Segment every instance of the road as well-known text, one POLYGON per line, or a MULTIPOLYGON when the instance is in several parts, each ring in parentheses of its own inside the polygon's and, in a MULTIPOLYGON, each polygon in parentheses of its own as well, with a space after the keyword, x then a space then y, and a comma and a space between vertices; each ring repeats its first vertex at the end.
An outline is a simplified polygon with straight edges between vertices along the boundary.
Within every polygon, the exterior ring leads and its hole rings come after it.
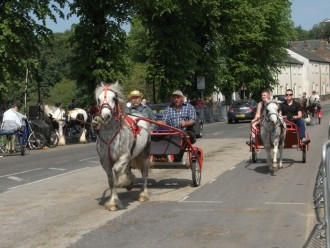
MULTIPOLYGON (((150 176, 149 185, 152 200, 142 204, 136 201, 138 195, 140 180, 136 179, 134 189, 130 193, 122 189, 119 194, 126 208, 116 212, 107 212, 102 205, 108 197, 107 180, 98 161, 94 143, 83 145, 71 145, 43 151, 33 151, 24 157, 14 156, 0 158, 0 239, 1 247, 167 247, 173 245, 179 247, 302 247, 312 228, 315 220, 312 202, 312 193, 317 170, 320 163, 320 147, 327 137, 327 122, 308 128, 312 138, 311 147, 307 154, 307 164, 301 164, 301 153, 294 149, 284 151, 284 169, 280 170, 276 176, 271 176, 267 171, 264 151, 258 154, 259 160, 257 164, 251 164, 251 156, 245 142, 249 134, 249 123, 234 124, 216 123, 205 126, 204 138, 197 142, 205 150, 205 159, 202 177, 202 185, 197 188, 191 187, 191 174, 189 170, 153 170, 150 176)), ((328 120, 330 105, 324 107, 324 120, 328 120)))

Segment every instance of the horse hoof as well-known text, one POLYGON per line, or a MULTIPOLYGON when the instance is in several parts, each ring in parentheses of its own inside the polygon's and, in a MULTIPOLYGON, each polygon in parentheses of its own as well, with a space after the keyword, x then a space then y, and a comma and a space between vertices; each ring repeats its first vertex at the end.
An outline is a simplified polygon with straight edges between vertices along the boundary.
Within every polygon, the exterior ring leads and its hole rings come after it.
POLYGON ((149 196, 145 195, 146 194, 142 194, 140 195, 138 200, 141 202, 144 202, 149 200, 149 196))
POLYGON ((118 209, 116 205, 107 205, 106 208, 107 210, 112 211, 117 211, 118 209))

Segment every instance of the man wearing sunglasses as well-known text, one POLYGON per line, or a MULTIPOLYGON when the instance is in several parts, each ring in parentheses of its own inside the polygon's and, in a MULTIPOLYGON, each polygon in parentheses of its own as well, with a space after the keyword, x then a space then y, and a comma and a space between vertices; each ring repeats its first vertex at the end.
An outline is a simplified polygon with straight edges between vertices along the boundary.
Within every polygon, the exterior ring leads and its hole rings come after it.
POLYGON ((285 95, 286 101, 280 104, 280 114, 284 117, 286 117, 289 121, 294 123, 298 126, 299 130, 299 136, 302 142, 307 143, 311 141, 306 139, 306 129, 304 120, 302 117, 302 109, 301 105, 297 102, 293 100, 293 92, 291 89, 287 89, 285 95))

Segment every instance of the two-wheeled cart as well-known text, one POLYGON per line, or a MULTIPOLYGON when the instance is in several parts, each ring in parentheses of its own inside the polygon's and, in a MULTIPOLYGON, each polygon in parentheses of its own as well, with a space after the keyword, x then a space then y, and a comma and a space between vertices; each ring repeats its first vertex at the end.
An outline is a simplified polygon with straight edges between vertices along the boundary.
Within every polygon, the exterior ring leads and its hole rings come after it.
MULTIPOLYGON (((297 125, 285 119, 286 127, 286 136, 284 145, 284 149, 289 149, 296 148, 296 149, 301 151, 302 153, 302 162, 306 164, 306 152, 308 151, 309 147, 309 143, 305 143, 300 140, 299 135, 299 129, 297 125)), ((260 127, 258 124, 256 129, 251 126, 251 129, 255 136, 255 144, 252 144, 252 134, 250 137, 250 150, 252 154, 252 162, 255 163, 257 162, 257 153, 261 150, 259 149, 264 149, 262 140, 260 134, 260 127)), ((309 135, 306 131, 306 137, 308 141, 309 139, 309 135)))
POLYGON ((153 166, 153 168, 162 169, 190 169, 192 173, 192 185, 197 188, 201 183, 201 177, 203 162, 203 152, 202 148, 192 144, 187 133, 181 130, 168 125, 147 119, 140 117, 135 121, 143 120, 148 122, 157 126, 156 130, 151 131, 151 139, 150 154, 149 159, 153 166))

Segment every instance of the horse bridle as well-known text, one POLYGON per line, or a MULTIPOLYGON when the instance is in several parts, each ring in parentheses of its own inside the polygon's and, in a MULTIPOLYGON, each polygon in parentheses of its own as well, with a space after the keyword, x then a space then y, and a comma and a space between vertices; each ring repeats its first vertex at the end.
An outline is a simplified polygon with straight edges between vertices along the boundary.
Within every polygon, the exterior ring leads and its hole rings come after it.
POLYGON ((120 118, 121 114, 120 106, 117 99, 117 97, 116 95, 115 102, 115 108, 112 108, 109 103, 107 99, 107 92, 111 90, 109 85, 105 85, 103 90, 104 92, 104 97, 102 102, 99 108, 99 112, 101 113, 102 109, 105 108, 109 109, 113 117, 117 110, 117 116, 115 118, 117 121, 120 118))
POLYGON ((275 115, 278 121, 280 120, 279 115, 278 113, 269 113, 268 114, 269 110, 267 110, 267 108, 270 103, 270 102, 265 106, 265 110, 266 114, 264 116, 264 120, 268 122, 269 123, 271 122, 270 117, 271 115, 275 115))

